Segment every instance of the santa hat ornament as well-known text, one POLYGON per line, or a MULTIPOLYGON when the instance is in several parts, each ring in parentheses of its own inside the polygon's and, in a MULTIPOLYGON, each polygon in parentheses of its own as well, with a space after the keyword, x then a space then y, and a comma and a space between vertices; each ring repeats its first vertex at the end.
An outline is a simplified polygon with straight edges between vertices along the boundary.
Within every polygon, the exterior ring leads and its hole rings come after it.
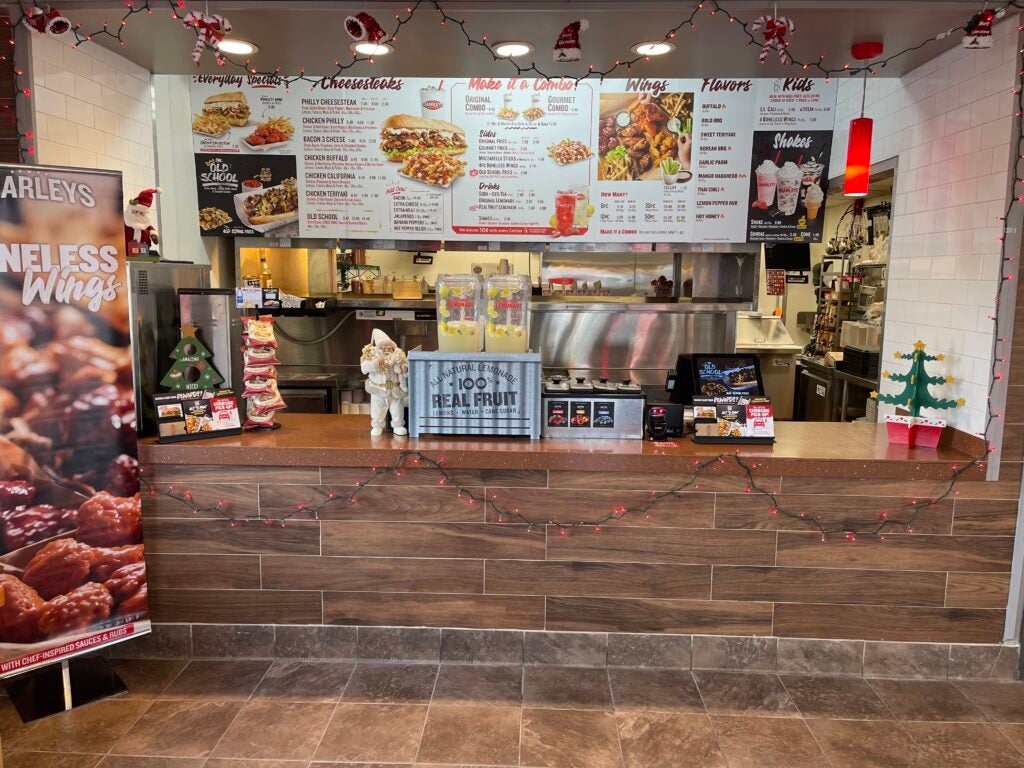
POLYGON ((996 10, 985 8, 973 16, 965 25, 965 34, 962 40, 962 47, 969 49, 980 49, 991 48, 993 44, 992 36, 992 26, 998 15, 996 10))
POLYGON ((589 20, 581 19, 564 26, 555 44, 553 53, 555 62, 570 62, 579 61, 581 57, 580 33, 589 28, 589 20))
POLYGON ((61 36, 71 29, 71 22, 59 10, 50 7, 45 11, 37 7, 31 7, 25 14, 23 21, 24 25, 35 32, 53 37, 61 36))
POLYGON ((345 29, 354 42, 368 42, 375 43, 379 41, 385 36, 385 32, 373 16, 365 12, 361 12, 353 16, 348 16, 345 21, 345 29))
POLYGON ((154 195, 163 191, 159 188, 151 188, 140 191, 136 197, 129 200, 129 205, 134 206, 151 207, 154 200, 154 195))

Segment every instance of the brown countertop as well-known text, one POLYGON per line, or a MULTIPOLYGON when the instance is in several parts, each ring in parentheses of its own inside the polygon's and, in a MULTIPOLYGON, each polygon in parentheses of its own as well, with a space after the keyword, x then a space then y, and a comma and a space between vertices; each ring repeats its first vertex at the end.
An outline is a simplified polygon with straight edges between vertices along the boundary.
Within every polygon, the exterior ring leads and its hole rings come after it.
MULTIPOLYGON (((736 447, 693 443, 690 439, 675 439, 669 444, 655 444, 645 440, 544 440, 532 442, 521 438, 463 437, 370 437, 369 416, 296 414, 279 414, 280 430, 161 445, 152 438, 141 440, 140 457, 144 464, 206 465, 328 466, 342 467, 393 464, 402 451, 417 451, 435 458, 444 457, 445 465, 451 468, 576 470, 655 473, 684 472, 692 468, 694 461, 732 452, 760 465, 758 474, 918 480, 949 478, 951 465, 969 463, 971 456, 950 446, 928 449, 888 445, 884 424, 854 424, 777 422, 774 446, 750 445, 736 447)), ((741 473, 739 466, 730 460, 721 466, 723 472, 741 473)), ((982 479, 982 471, 965 474, 964 479, 982 479)))

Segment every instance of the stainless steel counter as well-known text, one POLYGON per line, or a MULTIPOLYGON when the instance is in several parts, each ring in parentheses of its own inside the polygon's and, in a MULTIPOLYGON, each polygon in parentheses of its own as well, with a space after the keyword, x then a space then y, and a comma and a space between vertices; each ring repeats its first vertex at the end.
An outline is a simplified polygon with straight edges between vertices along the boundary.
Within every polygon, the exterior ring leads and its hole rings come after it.
MULTIPOLYGON (((644 302, 642 296, 628 297, 534 297, 529 304, 533 313, 556 312, 603 312, 618 313, 630 311, 686 314, 706 312, 733 312, 750 309, 750 304, 707 303, 686 301, 676 302, 644 302)), ((358 309, 434 309, 437 301, 433 295, 417 300, 404 300, 385 295, 343 296, 334 300, 337 310, 358 309)))

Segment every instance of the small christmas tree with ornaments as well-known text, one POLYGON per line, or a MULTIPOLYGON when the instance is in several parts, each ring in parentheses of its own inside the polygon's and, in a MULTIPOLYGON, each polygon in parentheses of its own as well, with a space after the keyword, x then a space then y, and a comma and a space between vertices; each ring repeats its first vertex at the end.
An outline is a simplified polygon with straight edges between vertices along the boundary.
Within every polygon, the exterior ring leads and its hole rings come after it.
POLYGON ((170 369, 159 384, 176 392, 196 390, 212 389, 225 380, 208 360, 213 355, 196 337, 194 327, 186 327, 183 331, 183 336, 169 356, 175 361, 170 369))
POLYGON ((871 397, 882 403, 907 407, 910 416, 890 415, 885 417, 890 443, 922 447, 936 447, 942 430, 946 425, 945 420, 920 417, 921 408, 944 410, 963 406, 966 402, 962 397, 955 400, 934 397, 929 391, 930 386, 953 383, 955 377, 929 375, 925 367, 925 362, 944 361, 944 355, 930 355, 925 352, 926 346, 920 339, 914 346, 914 352, 908 354, 895 351, 894 357, 899 360, 911 360, 911 368, 906 374, 883 372, 883 378, 905 384, 900 394, 889 395, 872 392, 871 397))

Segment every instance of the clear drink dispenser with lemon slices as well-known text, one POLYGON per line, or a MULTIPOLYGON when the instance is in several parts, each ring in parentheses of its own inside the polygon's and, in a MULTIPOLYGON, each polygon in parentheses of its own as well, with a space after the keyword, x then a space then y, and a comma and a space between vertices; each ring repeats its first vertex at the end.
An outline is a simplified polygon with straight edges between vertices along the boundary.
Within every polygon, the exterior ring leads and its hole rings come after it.
POLYGON ((489 352, 512 353, 524 353, 528 351, 529 343, 529 331, 531 284, 528 276, 518 275, 494 275, 487 279, 484 292, 486 312, 485 341, 485 350, 489 352))
POLYGON ((484 315, 482 294, 483 288, 480 278, 473 274, 451 275, 439 275, 436 284, 438 331, 438 352, 463 352, 474 353, 482 351, 484 344, 483 333, 484 315))

